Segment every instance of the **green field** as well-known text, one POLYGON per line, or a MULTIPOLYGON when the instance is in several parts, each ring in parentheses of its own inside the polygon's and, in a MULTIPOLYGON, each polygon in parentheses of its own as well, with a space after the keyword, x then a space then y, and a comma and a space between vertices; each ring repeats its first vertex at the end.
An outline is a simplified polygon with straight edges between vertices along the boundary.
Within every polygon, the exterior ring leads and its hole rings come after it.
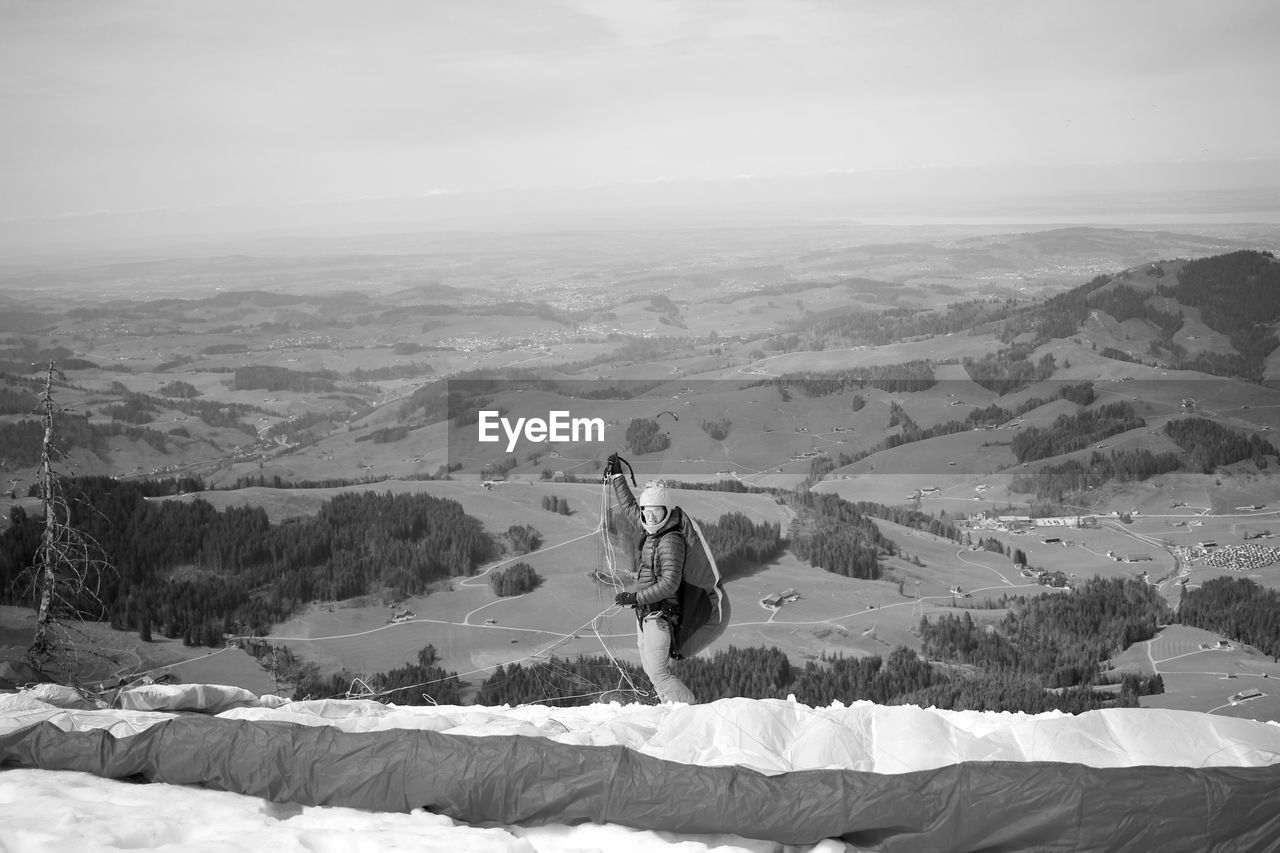
MULTIPOLYGON (((635 662, 633 616, 612 606, 610 593, 593 583, 589 573, 607 566, 595 528, 595 516, 566 518, 542 511, 527 515, 545 493, 598 498, 599 486, 513 483, 485 492, 471 483, 414 484, 458 499, 468 511, 492 526, 495 514, 527 513, 519 517, 541 530, 547 540, 538 552, 503 559, 485 570, 520 560, 528 563, 545 579, 538 589, 521 597, 497 598, 483 574, 442 585, 430 595, 396 603, 370 600, 315 605, 275 629, 271 636, 328 670, 344 667, 362 674, 402 665, 427 643, 437 647, 445 666, 480 680, 495 667, 553 653, 560 656, 612 654, 635 662), (405 624, 390 624, 392 613, 407 607, 415 616, 405 624)), ((886 557, 887 580, 863 581, 828 573, 788 555, 727 583, 734 618, 719 645, 776 646, 797 660, 816 658, 825 650, 857 655, 885 653, 897 645, 919 646, 913 633, 921 618, 968 601, 948 591, 957 586, 979 599, 1044 591, 1018 575, 1006 557, 961 549, 948 540, 881 521, 882 530, 925 566, 886 557), (760 605, 761 599, 791 588, 801 597, 774 612, 760 605)), ((757 521, 788 521, 788 512, 767 496, 681 491, 680 504, 696 516, 710 520, 727 511, 742 511, 757 521)), ((979 610, 975 618, 996 618, 1002 611, 979 610)), ((624 576, 629 566, 626 555, 615 555, 624 576)))
POLYGON ((1112 661, 1121 672, 1161 673, 1165 686, 1165 693, 1141 698, 1141 706, 1205 712, 1226 716, 1280 722, 1280 665, 1251 647, 1229 642, 1229 649, 1217 649, 1222 635, 1183 625, 1166 626, 1152 641, 1134 645, 1112 661), (1232 695, 1252 689, 1260 690, 1263 696, 1233 703, 1232 695))
MULTIPOLYGON (((65 473, 139 478, 191 474, 217 490, 165 499, 263 507, 273 523, 313 513, 342 489, 229 488, 243 479, 368 482, 343 488, 452 497, 499 539, 512 524, 536 527, 543 545, 531 555, 508 555, 415 599, 311 602, 271 634, 323 668, 366 674, 402 665, 433 644, 447 667, 476 683, 497 666, 546 656, 613 653, 634 662, 634 622, 591 577, 605 562, 598 534, 603 487, 542 479, 557 472, 595 480, 610 451, 632 457, 637 477, 744 483, 914 508, 959 524, 978 511, 1025 514, 1034 496, 1010 490, 1014 476, 1108 450, 1178 451, 1160 429, 1189 413, 1264 439, 1280 435, 1280 389, 1157 365, 1177 364, 1154 324, 1093 311, 1078 327, 1039 343, 1028 359, 1054 358, 1052 378, 1001 397, 971 381, 962 359, 981 359, 1036 337, 1021 310, 1105 271, 1151 295, 1150 306, 1183 313, 1185 322, 1170 341, 1188 352, 1231 353, 1228 336, 1207 327, 1200 309, 1154 294, 1153 251, 1177 258, 1274 241, 1275 228, 1211 240, 1168 232, 1073 229, 1009 233, 965 226, 904 229, 842 225, 599 235, 410 236, 397 255, 376 239, 370 254, 346 248, 312 258, 245 255, 78 266, 33 279, 5 277, 7 304, 39 310, 41 330, 0 332, 10 371, 36 364, 40 348, 59 346, 79 360, 57 388, 57 403, 103 427, 126 427, 110 415, 114 406, 148 394, 145 428, 166 435, 163 448, 120 434, 62 457, 65 473), (420 388, 464 372, 506 369, 598 385, 630 377, 659 383, 633 400, 506 386, 484 404, 523 416, 562 410, 607 422, 604 442, 521 443, 503 484, 482 488, 482 471, 511 458, 503 443, 479 445, 473 425, 436 421, 407 405, 420 388), (1147 424, 1054 459, 1018 462, 1010 446, 1019 429, 1046 428, 1078 406, 1058 398, 994 429, 969 430, 900 446, 840 465, 899 431, 890 422, 895 404, 926 430, 994 402, 1011 411, 1029 397, 1053 398, 1062 381, 1094 383, 1095 404, 1128 401, 1147 424), (923 391, 888 392, 869 386, 813 397, 770 381, 782 374, 853 370, 930 359, 937 383, 923 391), (939 309, 937 331, 878 346, 864 345, 906 308, 939 309), (486 574, 518 560, 532 564, 544 583, 530 594, 499 600, 486 574), (624 435, 632 419, 657 420, 671 444, 661 452, 630 454, 624 435), (286 390, 239 387, 235 371, 252 365, 289 370, 286 390), (179 379, 214 408, 211 425, 160 392, 179 379), (301 418, 319 421, 282 439, 265 434, 301 418), (542 509, 548 495, 569 502, 568 516, 542 509), (727 435, 712 439, 702 422, 731 423, 727 435), (451 481, 422 480, 459 461, 451 481), (810 471, 829 462, 838 466, 812 485, 810 471), (1103 357, 1108 346, 1150 365, 1103 357), (403 438, 378 442, 386 427, 404 428, 403 438), (968 328, 942 316, 961 306, 968 328), (392 625, 392 613, 408 608, 414 617, 392 625), (321 370, 324 390, 302 388, 321 370)), ((1047 594, 1004 556, 879 522, 904 555, 883 557, 884 580, 848 580, 789 554, 729 581, 734 620, 719 645, 777 646, 798 662, 828 653, 881 654, 900 644, 916 648, 919 619, 967 608, 976 620, 994 622, 1007 611, 985 607, 1005 596, 1047 594), (759 601, 789 588, 800 596, 774 612, 759 601)), ((1033 568, 1064 573, 1074 586, 1091 577, 1146 577, 1175 605, 1182 589, 1231 572, 1179 554, 1202 541, 1233 545, 1280 525, 1275 459, 1220 466, 1212 475, 1179 471, 1137 482, 1101 484, 1050 509, 1098 519, 1092 528, 1043 527, 1018 533, 965 528, 1025 552, 1033 568)), ((1246 678, 1247 652, 1176 651, 1176 626, 1123 659, 1160 667, 1171 692, 1151 699, 1244 716, 1271 707, 1269 698, 1219 708, 1246 678), (1232 655, 1242 655, 1235 678, 1225 678, 1232 655)), ((174 665, 183 678, 264 686, 262 667, 235 649, 215 652, 103 633, 124 666, 174 665)), ((734 511, 788 528, 791 514, 774 496, 687 491, 681 505, 706 521, 734 511)), ((4 655, 22 647, 23 611, 0 612, 4 655)), ((35 465, 0 460, 18 496, 35 480, 35 465)), ((1280 563, 1235 573, 1280 590, 1280 563)), ((0 503, 35 512, 38 500, 17 496, 0 503)), ((2 423, 31 419, 12 401, 2 423)), ((30 395, 32 387, 13 374, 4 385, 30 395)), ((1265 373, 1280 373, 1279 349, 1268 356, 1265 373)), ((1162 283, 1176 279, 1178 263, 1169 262, 1162 283)))

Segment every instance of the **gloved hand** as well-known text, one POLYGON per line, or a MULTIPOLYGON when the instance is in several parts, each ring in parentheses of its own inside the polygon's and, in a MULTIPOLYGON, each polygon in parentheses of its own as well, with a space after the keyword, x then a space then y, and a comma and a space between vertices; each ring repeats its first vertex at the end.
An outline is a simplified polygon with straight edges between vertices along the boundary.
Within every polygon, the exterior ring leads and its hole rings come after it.
POLYGON ((631 606, 636 604, 636 594, 633 592, 620 592, 615 598, 615 604, 621 606, 631 606))
POLYGON ((622 473, 622 469, 620 459, 616 452, 608 456, 603 476, 607 479, 613 475, 622 473))

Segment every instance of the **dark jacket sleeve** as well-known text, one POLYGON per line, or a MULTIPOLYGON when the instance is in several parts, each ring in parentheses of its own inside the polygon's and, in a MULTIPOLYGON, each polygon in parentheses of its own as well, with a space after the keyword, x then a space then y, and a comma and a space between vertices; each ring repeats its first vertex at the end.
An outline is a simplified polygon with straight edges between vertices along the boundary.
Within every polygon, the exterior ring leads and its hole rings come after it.
POLYGON ((649 585, 640 587, 636 592, 636 603, 640 605, 653 604, 676 596, 682 577, 686 551, 686 544, 683 536, 674 530, 658 538, 654 546, 653 561, 653 582, 649 585))
POLYGON ((622 511, 631 522, 639 528, 641 522, 641 517, 637 501, 626 481, 625 475, 619 473, 611 476, 612 486, 622 511))

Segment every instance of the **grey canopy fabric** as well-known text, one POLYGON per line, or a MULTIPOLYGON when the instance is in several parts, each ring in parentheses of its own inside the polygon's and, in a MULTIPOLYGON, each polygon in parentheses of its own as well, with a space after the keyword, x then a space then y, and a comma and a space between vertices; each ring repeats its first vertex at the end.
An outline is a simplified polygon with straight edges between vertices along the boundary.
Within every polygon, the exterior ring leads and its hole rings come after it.
POLYGON ((67 732, 48 722, 0 735, 0 766, 76 770, 113 778, 205 786, 283 802, 405 812, 420 807, 469 823, 532 825, 596 822, 683 833, 724 833, 797 845, 835 836, 860 847, 889 851, 1038 850, 1279 850, 1280 842, 1280 765, 1247 768, 1089 767, 1078 764, 1038 762, 965 762, 931 770, 894 774, 838 770, 808 770, 769 775, 738 767, 683 764, 650 757, 621 746, 577 746, 524 735, 475 737, 409 730, 349 733, 330 728, 191 715, 178 717, 122 738, 101 730, 67 732))

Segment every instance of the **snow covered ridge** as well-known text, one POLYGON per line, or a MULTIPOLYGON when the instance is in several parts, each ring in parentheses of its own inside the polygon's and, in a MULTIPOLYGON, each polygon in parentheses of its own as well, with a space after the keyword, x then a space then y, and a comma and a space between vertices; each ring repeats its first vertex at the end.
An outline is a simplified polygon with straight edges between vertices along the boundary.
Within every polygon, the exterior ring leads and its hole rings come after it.
MULTIPOLYGON (((65 770, 219 788, 283 803, 400 812, 423 808, 468 824, 527 826, 617 825, 675 833, 728 834, 801 846, 836 837, 861 847, 888 850, 960 850, 1003 845, 1077 850, 1104 849, 1280 849, 1280 725, 1157 709, 1111 709, 1079 715, 958 712, 859 703, 815 709, 790 701, 727 699, 699 706, 594 705, 582 707, 400 707, 362 701, 287 702, 211 685, 152 685, 121 696, 125 709, 61 708, 28 694, 0 695, 0 766, 65 770), (203 701, 216 715, 192 708, 203 701)), ((10 774, 0 772, 0 803, 10 774)))

